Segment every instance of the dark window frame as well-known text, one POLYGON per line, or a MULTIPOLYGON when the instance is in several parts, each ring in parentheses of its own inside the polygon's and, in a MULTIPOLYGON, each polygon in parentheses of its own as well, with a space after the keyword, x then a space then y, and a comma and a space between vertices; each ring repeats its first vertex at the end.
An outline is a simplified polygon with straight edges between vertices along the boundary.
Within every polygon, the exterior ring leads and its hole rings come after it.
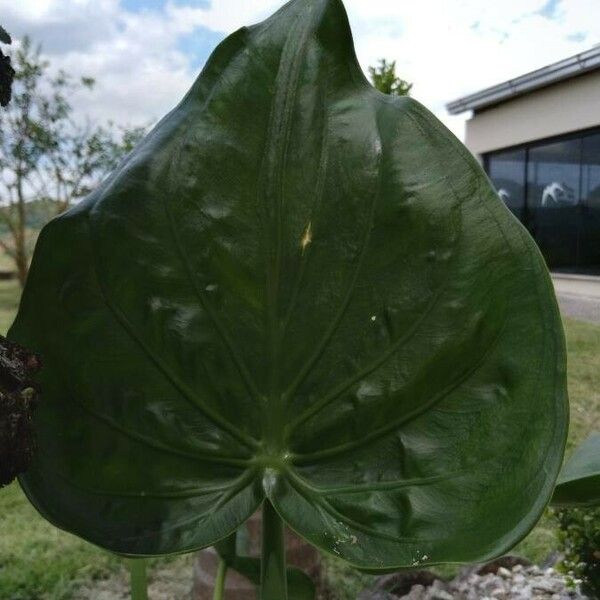
MULTIPOLYGON (((530 192, 528 183, 530 159, 530 152, 535 148, 559 142, 580 139, 581 145, 579 162, 580 166, 583 164, 583 155, 584 139, 593 136, 600 135, 600 126, 594 126, 596 127, 586 128, 537 139, 522 143, 495 149, 492 151, 480 154, 484 170, 490 177, 490 160, 495 156, 510 152, 524 151, 525 155, 523 167, 524 168, 525 182, 523 194, 523 217, 522 222, 528 230, 531 219, 531 205, 530 192)), ((580 242, 578 233, 577 252, 577 264, 573 268, 578 269, 580 250, 580 242)), ((580 168, 579 180, 580 194, 582 189, 583 169, 580 168)), ((577 205, 578 212, 583 212, 583 207, 581 200, 577 205)))
POLYGON ((600 134, 600 125, 592 128, 587 128, 567 133, 537 139, 527 142, 495 149, 492 151, 482 153, 483 165, 486 172, 488 172, 489 158, 494 155, 512 151, 525 150, 527 155, 526 160, 528 163, 529 157, 528 158, 529 151, 532 147, 564 141, 571 139, 581 138, 593 135, 600 134))
MULTIPOLYGON (((525 181, 527 181, 528 167, 530 160, 529 154, 531 149, 536 147, 563 141, 591 136, 600 134, 600 126, 578 130, 564 134, 560 134, 500 148, 487 152, 481 154, 484 171, 489 175, 489 162, 490 158, 496 155, 514 151, 525 150, 525 161, 524 165, 525 173, 525 181)), ((524 211, 526 216, 529 211, 528 185, 526 185, 524 191, 524 211)))

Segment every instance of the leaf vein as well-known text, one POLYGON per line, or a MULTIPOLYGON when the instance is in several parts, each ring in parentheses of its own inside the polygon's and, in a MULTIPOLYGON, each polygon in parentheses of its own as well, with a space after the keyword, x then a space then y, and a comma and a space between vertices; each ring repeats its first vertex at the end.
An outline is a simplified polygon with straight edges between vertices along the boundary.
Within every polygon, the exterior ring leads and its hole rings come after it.
POLYGON ((484 365, 489 355, 494 349, 504 330, 505 320, 493 340, 473 365, 427 402, 392 421, 374 430, 362 438, 327 449, 308 454, 294 454, 293 459, 294 464, 313 464, 336 456, 343 453, 352 451, 394 431, 401 427, 410 423, 441 402, 468 380, 484 365))
POLYGON ((330 341, 339 327, 352 298, 352 295, 357 284, 368 249, 376 208, 380 194, 382 171, 381 164, 379 167, 378 188, 374 195, 370 206, 364 235, 357 263, 348 288, 341 303, 324 335, 322 339, 318 344, 314 352, 300 370, 298 375, 286 391, 284 395, 288 400, 291 399, 326 349, 330 341))
POLYGON ((296 474, 289 471, 291 485, 295 488, 298 493, 303 496, 309 504, 317 503, 322 510, 331 518, 338 522, 342 522, 356 530, 370 536, 398 543, 401 541, 411 543, 424 543, 426 540, 419 538, 399 536, 379 531, 355 520, 345 515, 335 508, 331 504, 328 500, 317 493, 316 496, 307 492, 307 482, 296 474))
MULTIPOLYGON (((208 406, 182 381, 177 377, 158 355, 154 353, 142 338, 136 332, 127 318, 117 306, 113 303, 108 294, 97 264, 96 254, 92 248, 93 262, 100 291, 105 304, 126 333, 132 338, 163 375, 183 397, 204 414, 212 422, 239 442, 251 449, 257 448, 258 444, 256 440, 242 432, 236 427, 224 419, 208 406)), ((90 235, 90 240, 94 240, 94 233, 88 218, 87 224, 90 235)))

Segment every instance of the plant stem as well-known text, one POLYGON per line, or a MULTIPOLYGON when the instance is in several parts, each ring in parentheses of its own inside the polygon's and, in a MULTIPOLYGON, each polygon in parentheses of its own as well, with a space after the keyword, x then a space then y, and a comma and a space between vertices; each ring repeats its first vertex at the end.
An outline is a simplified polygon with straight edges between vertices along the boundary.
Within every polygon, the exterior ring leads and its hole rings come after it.
POLYGON ((222 559, 220 559, 216 576, 214 589, 213 596, 213 600, 224 600, 224 593, 226 576, 228 568, 226 562, 222 559))
POLYGON ((147 589, 147 585, 146 559, 126 559, 126 562, 129 568, 130 574, 131 596, 131 600, 148 600, 147 589))
POLYGON ((268 499, 263 502, 262 535, 261 581, 260 600, 288 600, 284 532, 283 523, 268 499))

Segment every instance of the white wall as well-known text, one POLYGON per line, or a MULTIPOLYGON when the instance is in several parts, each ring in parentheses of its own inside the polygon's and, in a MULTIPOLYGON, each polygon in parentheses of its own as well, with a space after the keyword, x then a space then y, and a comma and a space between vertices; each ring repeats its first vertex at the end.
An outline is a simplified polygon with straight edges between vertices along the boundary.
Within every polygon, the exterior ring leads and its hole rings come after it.
POLYGON ((476 155, 526 142, 600 125, 600 69, 530 93, 475 114, 466 124, 466 146, 476 155))

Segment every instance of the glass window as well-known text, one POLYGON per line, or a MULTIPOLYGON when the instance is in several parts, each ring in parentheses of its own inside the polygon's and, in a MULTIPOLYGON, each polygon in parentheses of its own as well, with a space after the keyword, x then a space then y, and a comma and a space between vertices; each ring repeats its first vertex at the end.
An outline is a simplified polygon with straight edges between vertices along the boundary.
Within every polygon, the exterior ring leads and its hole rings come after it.
POLYGON ((549 143, 532 142, 525 148, 488 154, 485 161, 487 172, 499 195, 512 212, 520 219, 537 243, 551 269, 575 270, 579 272, 600 274, 600 133, 597 129, 594 133, 582 133, 577 136, 571 136, 549 143))
POLYGON ((505 203, 517 216, 521 217, 524 209, 525 197, 525 163, 526 155, 525 150, 516 150, 491 155, 488 159, 488 174, 500 197, 505 203))
POLYGON ((582 203, 587 206, 592 207, 600 207, 600 134, 588 136, 583 139, 582 166, 582 203))
POLYGON ((580 195, 580 179, 581 139, 570 139, 540 146, 532 147, 529 152, 528 177, 528 203, 530 208, 559 208, 574 207, 579 203, 580 195))
POLYGON ((581 230, 579 266, 588 271, 599 272, 600 268, 600 134, 583 137, 581 184, 582 188, 581 209, 581 230))
POLYGON ((579 250, 580 211, 578 207, 580 200, 581 156, 581 137, 532 147, 529 151, 527 200, 528 208, 527 227, 538 244, 550 268, 571 268, 577 265, 579 250))

